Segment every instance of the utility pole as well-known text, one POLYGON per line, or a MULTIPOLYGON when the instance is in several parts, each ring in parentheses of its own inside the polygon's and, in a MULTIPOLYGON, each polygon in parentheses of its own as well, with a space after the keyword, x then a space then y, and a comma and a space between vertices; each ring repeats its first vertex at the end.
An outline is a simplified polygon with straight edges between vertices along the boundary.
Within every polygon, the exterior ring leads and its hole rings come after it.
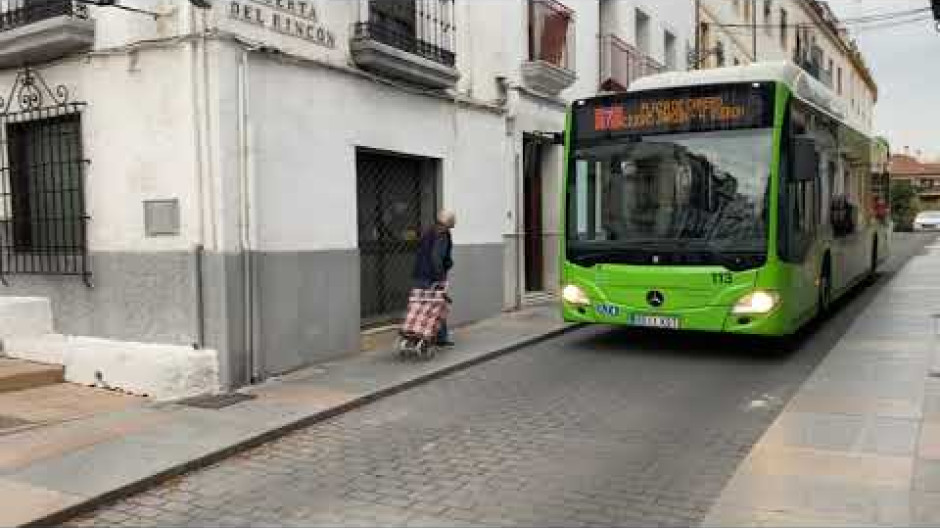
POLYGON ((758 62, 757 45, 757 14, 758 4, 757 0, 744 0, 752 3, 751 9, 752 17, 752 28, 753 50, 753 62, 758 62))
POLYGON ((701 7, 701 0, 695 0, 694 5, 694 31, 695 35, 694 38, 694 56, 693 69, 697 70, 700 69, 701 55, 701 13, 700 15, 701 7))

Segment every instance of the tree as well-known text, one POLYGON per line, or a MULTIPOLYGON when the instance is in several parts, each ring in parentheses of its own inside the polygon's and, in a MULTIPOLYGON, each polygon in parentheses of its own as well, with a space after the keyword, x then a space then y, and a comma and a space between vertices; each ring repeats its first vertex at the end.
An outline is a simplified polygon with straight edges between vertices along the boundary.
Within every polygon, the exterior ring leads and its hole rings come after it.
POLYGON ((917 192, 913 185, 910 181, 903 180, 892 182, 890 195, 892 220, 894 221, 896 231, 911 231, 913 222, 917 212, 917 192))

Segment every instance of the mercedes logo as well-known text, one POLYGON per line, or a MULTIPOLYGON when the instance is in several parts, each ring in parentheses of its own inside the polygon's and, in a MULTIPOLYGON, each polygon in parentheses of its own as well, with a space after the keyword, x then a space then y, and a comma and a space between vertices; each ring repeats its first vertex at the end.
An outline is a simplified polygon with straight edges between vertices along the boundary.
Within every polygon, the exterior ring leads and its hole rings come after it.
POLYGON ((658 291, 654 290, 647 293, 646 299, 649 305, 656 308, 660 307, 665 303, 665 298, 663 294, 658 291))

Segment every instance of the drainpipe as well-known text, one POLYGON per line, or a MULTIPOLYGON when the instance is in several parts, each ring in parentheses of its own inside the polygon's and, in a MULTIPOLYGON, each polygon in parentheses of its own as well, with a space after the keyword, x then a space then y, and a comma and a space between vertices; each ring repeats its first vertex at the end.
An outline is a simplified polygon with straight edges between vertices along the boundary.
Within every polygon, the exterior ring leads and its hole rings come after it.
POLYGON ((753 62, 758 62, 757 45, 757 14, 758 6, 756 0, 752 7, 752 30, 753 62))
POLYGON ((204 248, 201 243, 194 248, 194 279, 196 321, 197 325, 196 340, 194 344, 194 348, 199 349, 205 348, 206 341, 205 336, 205 311, 204 288, 204 248))
POLYGON ((253 212, 251 201, 253 176, 251 148, 250 117, 250 95, 249 91, 250 73, 250 54, 260 48, 253 47, 243 49, 238 68, 238 118, 239 152, 239 240, 243 266, 244 310, 246 364, 248 379, 251 384, 261 379, 260 364, 257 357, 258 344, 257 321, 257 288, 252 252, 253 248, 252 217, 253 212))
MULTIPOLYGON (((203 252, 207 240, 206 227, 206 189, 208 157, 208 135, 206 128, 205 84, 200 87, 200 66, 203 72, 208 68, 205 61, 200 65, 199 58, 198 42, 194 40, 189 43, 186 55, 190 68, 192 113, 195 148, 194 154, 196 185, 196 201, 198 205, 197 240, 193 249, 193 275, 195 326, 195 334, 194 348, 201 349, 205 347, 205 320, 203 278, 203 252), (203 107, 199 108, 202 100, 203 107)), ((183 34, 190 34, 196 31, 196 13, 192 5, 187 3, 181 6, 184 10, 179 18, 187 24, 183 29, 183 34)), ((205 32, 205 18, 203 18, 202 31, 205 32)))
POLYGON ((521 167, 522 159, 518 151, 517 132, 517 114, 520 97, 516 86, 506 77, 501 76, 496 78, 502 94, 504 94, 500 103, 506 111, 505 116, 510 155, 512 162, 511 176, 513 189, 512 193, 512 228, 511 239, 514 251, 514 260, 511 264, 513 268, 514 283, 513 300, 513 308, 517 310, 523 306, 523 279, 522 268, 524 260, 521 222, 524 212, 520 206, 522 202, 521 193, 521 180, 522 174, 521 167))

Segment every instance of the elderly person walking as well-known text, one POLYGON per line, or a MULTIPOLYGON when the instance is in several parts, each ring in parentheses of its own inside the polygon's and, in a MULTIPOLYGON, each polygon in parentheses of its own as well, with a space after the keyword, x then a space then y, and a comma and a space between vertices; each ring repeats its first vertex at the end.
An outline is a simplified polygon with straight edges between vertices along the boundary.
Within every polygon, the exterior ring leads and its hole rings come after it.
MULTIPOLYGON (((425 232, 420 241, 413 274, 414 283, 416 288, 429 289, 440 283, 446 282, 449 272, 453 265, 452 254, 453 244, 450 231, 456 226, 456 216, 452 211, 442 210, 438 213, 435 225, 425 232)), ((441 322, 437 340, 438 346, 452 346, 453 342, 449 338, 446 320, 441 322)))

